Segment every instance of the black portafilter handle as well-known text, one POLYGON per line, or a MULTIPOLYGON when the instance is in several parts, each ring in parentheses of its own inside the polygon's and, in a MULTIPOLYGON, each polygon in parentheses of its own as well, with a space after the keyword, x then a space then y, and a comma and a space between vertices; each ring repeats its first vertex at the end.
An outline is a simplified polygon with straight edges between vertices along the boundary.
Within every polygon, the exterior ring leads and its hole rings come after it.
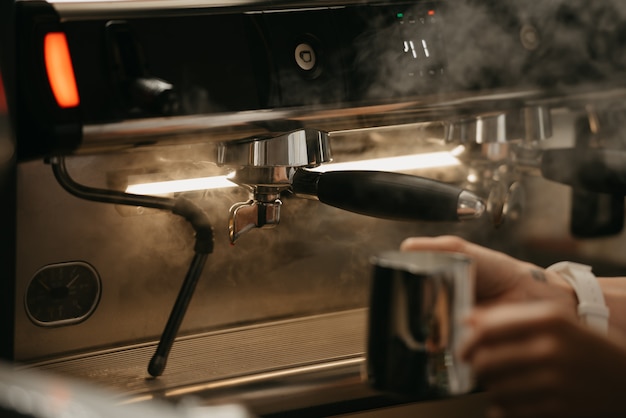
POLYGON ((316 172, 304 169, 296 169, 292 179, 292 191, 297 195, 316 198, 323 203, 352 212, 380 218, 404 221, 456 221, 480 218, 485 209, 485 205, 479 197, 468 191, 445 183, 422 177, 399 173, 375 171, 340 171, 316 172))
POLYGON ((621 150, 580 148, 557 148, 544 150, 542 154, 540 167, 542 175, 546 179, 571 186, 576 189, 581 189, 593 192, 626 196, 626 152, 621 150))

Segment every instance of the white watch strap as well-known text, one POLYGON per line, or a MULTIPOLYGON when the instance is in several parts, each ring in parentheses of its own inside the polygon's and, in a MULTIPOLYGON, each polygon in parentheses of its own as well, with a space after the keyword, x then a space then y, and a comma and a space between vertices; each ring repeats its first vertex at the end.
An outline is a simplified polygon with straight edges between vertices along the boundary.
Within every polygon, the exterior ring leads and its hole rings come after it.
POLYGON ((593 328, 606 334, 608 331, 608 326, 609 310, 605 303, 604 296, 595 276, 591 271, 593 269, 589 266, 572 262, 559 262, 547 268, 547 270, 554 271, 558 273, 571 285, 575 292, 579 302, 578 309, 578 314, 584 323, 593 328))

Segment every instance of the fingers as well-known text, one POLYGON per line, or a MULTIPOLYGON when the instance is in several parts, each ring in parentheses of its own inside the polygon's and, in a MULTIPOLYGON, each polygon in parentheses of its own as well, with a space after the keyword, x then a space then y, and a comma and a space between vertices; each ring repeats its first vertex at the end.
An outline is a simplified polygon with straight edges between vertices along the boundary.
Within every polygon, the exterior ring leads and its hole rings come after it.
MULTIPOLYGON (((466 320, 467 324, 472 330, 460 351, 462 358, 469 359, 473 357, 476 349, 482 346, 487 346, 512 342, 518 342, 542 334, 550 335, 561 334, 569 328, 577 327, 576 320, 558 304, 546 302, 537 302, 522 304, 509 304, 480 309, 476 309, 466 320)), ((558 349, 558 347, 534 347, 526 356, 531 355, 535 356, 544 355, 551 349, 558 349)))
POLYGON ((477 380, 499 403, 525 402, 547 393, 554 397, 558 388, 565 387, 570 383, 572 370, 570 366, 560 356, 566 348, 558 339, 553 336, 545 334, 524 339, 514 340, 503 344, 482 347, 476 351, 470 362, 477 380))
MULTIPOLYGON (((487 388, 492 406, 486 416, 490 417, 511 418, 562 418, 584 417, 588 418, 600 416, 606 418, 610 415, 597 414, 595 410, 587 408, 588 400, 593 398, 588 391, 568 389, 568 382, 563 382, 563 376, 557 370, 547 367, 533 367, 505 377, 497 381, 493 381, 487 388)), ((581 378, 573 374, 569 374, 571 380, 576 380, 581 378)))
POLYGON ((563 405, 558 405, 557 389, 567 385, 570 375, 567 365, 562 358, 562 353, 570 348, 567 346, 568 336, 577 325, 556 305, 549 303, 505 305, 477 310, 468 320, 474 331, 466 342, 461 355, 470 363, 478 381, 489 394, 494 406, 488 415, 494 417, 549 417, 559 410, 563 410, 563 405))
POLYGON ((463 358, 470 363, 477 380, 489 395, 494 406, 487 416, 496 418, 547 417, 626 417, 626 408, 621 391, 615 389, 623 386, 626 381, 626 352, 620 341, 615 341, 598 334, 579 323, 578 319, 557 302, 550 301, 527 304, 511 304, 478 309, 466 321, 473 328, 461 351, 463 358), (596 399, 597 403, 590 406, 588 399, 596 399))
POLYGON ((485 386, 495 410, 492 414, 504 417, 558 417, 557 410, 562 412, 564 408, 560 399, 555 396, 555 389, 564 383, 559 380, 559 375, 549 368, 531 367, 506 376, 496 381, 490 381, 485 386))
POLYGON ((459 252, 467 255, 475 261, 476 271, 475 293, 477 302, 482 305, 502 303, 534 301, 535 300, 559 300, 561 304, 567 305, 569 310, 575 313, 577 305, 577 299, 570 285, 561 278, 557 273, 546 271, 533 264, 518 260, 501 252, 477 245, 454 236, 441 236, 436 238, 420 237, 408 238, 401 244, 400 248, 405 251, 438 251, 459 252))
POLYGON ((481 275, 497 277, 501 280, 511 275, 511 267, 514 266, 527 264, 513 258, 503 253, 480 246, 464 240, 455 236, 439 236, 434 238, 422 237, 417 237, 409 238, 401 243, 400 249, 404 251, 443 251, 463 253, 477 260, 478 268, 485 271, 478 271, 481 275))
POLYGON ((409 238, 402 242, 400 248, 404 251, 443 251, 464 253, 476 261, 476 272, 478 279, 476 285, 476 295, 479 300, 484 301, 505 296, 512 300, 524 297, 523 293, 514 294, 510 291, 517 287, 522 279, 529 274, 529 264, 518 260, 503 253, 474 244, 455 236, 441 236, 433 238, 425 237, 417 237, 409 238))
POLYGON ((503 343, 490 345, 483 345, 473 350, 466 359, 471 361, 473 372, 484 381, 491 379, 498 379, 504 376, 521 372, 530 367, 542 366, 549 363, 558 355, 559 344, 555 342, 552 336, 533 337, 529 339, 525 339, 521 337, 509 340, 503 343))
POLYGON ((418 251, 423 250, 444 251, 468 253, 469 249, 467 248, 470 246, 468 242, 456 236, 439 236, 434 238, 428 237, 411 237, 404 240, 400 246, 401 250, 406 251, 418 251))

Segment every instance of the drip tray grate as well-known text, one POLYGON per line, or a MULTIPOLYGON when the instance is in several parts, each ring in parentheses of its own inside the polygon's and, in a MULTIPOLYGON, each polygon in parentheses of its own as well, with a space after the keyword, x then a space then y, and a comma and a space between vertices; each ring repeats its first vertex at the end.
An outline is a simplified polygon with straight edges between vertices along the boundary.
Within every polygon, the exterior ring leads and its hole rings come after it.
POLYGON ((194 386, 198 391, 218 386, 217 382, 229 381, 233 384, 246 380, 242 377, 280 375, 279 371, 292 370, 310 370, 322 364, 350 367, 357 374, 364 354, 367 309, 352 310, 274 322, 178 338, 172 348, 167 366, 162 376, 153 379, 147 372, 147 365, 156 348, 156 343, 143 344, 31 364, 24 366, 42 370, 73 378, 87 380, 105 388, 116 392, 131 400, 154 397, 168 397, 176 394, 194 392, 194 386))

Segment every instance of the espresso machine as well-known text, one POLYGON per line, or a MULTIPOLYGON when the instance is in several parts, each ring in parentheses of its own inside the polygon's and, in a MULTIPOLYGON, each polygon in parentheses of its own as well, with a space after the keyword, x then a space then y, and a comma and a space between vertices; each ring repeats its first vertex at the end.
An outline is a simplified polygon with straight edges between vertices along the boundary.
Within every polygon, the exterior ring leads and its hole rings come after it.
POLYGON ((4 317, 2 357, 18 370, 43 372, 83 381, 120 394, 118 403, 181 402, 190 398, 202 405, 242 404, 257 416, 402 416, 419 413, 441 416, 482 416, 484 401, 479 392, 452 400, 402 400, 370 389, 363 376, 372 255, 396 247, 407 236, 453 234, 541 265, 565 259, 592 264, 597 275, 624 273, 622 257, 626 155, 620 130, 626 92, 626 7, 621 2, 429 0, 322 0, 126 1, 22 0, 3 5, 0 117, 2 185, 2 292, 4 317))

